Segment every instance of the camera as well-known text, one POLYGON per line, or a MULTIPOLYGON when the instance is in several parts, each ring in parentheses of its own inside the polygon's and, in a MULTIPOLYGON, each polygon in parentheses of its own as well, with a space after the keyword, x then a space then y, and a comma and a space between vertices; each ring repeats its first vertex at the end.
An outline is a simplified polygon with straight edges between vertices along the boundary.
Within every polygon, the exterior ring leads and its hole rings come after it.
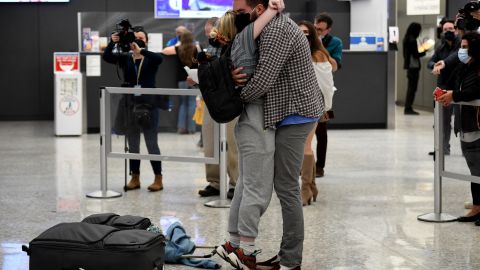
POLYGON ((127 19, 121 19, 116 25, 116 32, 117 32, 120 39, 118 43, 119 47, 120 49, 121 47, 122 52, 126 52, 130 51, 130 44, 135 41, 135 37, 133 28, 129 20, 127 19))
POLYGON ((470 13, 476 11, 480 9, 480 3, 477 1, 470 1, 470 2, 466 4, 463 8, 458 11, 461 16, 457 21, 457 28, 461 30, 473 31, 478 29, 480 26, 480 21, 474 18, 473 17, 470 13))

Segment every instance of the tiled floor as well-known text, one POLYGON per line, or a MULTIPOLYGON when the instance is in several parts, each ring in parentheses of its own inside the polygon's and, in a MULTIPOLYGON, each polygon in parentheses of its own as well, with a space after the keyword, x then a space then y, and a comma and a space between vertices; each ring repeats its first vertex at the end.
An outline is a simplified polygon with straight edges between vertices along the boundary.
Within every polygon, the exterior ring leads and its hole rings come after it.
MULTIPOLYGON (((480 229, 471 224, 448 223, 438 224, 419 222, 416 216, 433 211, 433 161, 426 153, 433 149, 432 114, 424 112, 419 116, 404 116, 397 110, 397 128, 393 130, 329 130, 328 159, 324 178, 316 179, 320 192, 318 202, 304 208, 306 237, 304 244, 303 269, 480 269, 480 229)), ((153 177, 148 162, 142 162, 142 189, 125 194, 121 198, 104 200, 86 198, 85 193, 99 189, 99 135, 85 135, 81 137, 63 138, 53 137, 53 122, 0 122, 0 264, 5 269, 28 269, 28 257, 21 252, 21 245, 27 243, 44 230, 58 223, 78 221, 90 214, 104 212, 143 215, 151 218, 154 223, 166 226, 173 220, 180 220, 197 244, 218 244, 226 238, 228 209, 209 209, 202 204, 210 200, 198 197, 197 190, 205 186, 204 165, 198 164, 164 162, 165 190, 152 194, 145 189, 153 177)), ((260 235, 256 244, 263 249, 260 259, 271 257, 277 251, 282 233, 280 207, 275 196, 260 224, 260 235)), ((458 216, 464 213, 463 204, 469 200, 469 183, 447 179, 444 183, 444 210, 458 216)), ((179 153, 201 157, 201 150, 195 146, 199 135, 160 134, 160 147, 165 154, 179 153)), ((120 191, 123 186, 123 160, 109 159, 109 189, 120 191)), ((452 136, 452 155, 447 158, 447 169, 458 172, 468 172, 460 152, 458 140, 452 136)), ((184 266, 168 265, 164 269, 189 269, 184 266)), ((121 146, 121 139, 115 139, 115 143, 121 146)), ((223 263, 225 269, 232 268, 223 263)))

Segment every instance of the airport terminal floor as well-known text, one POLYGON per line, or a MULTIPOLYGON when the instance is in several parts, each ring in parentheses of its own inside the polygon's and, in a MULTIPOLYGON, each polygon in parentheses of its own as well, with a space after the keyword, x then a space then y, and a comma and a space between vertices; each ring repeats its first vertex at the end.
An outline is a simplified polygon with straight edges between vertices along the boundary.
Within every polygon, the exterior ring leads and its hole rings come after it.
MULTIPOLYGON (((462 224, 457 222, 438 224, 417 221, 417 215, 433 212, 433 160, 427 153, 433 150, 433 116, 431 112, 423 112, 418 116, 404 116, 401 108, 397 108, 396 130, 330 130, 325 177, 316 180, 320 192, 317 201, 304 208, 305 224, 305 237, 302 269, 480 269, 480 228, 470 223, 462 224)), ((28 269, 28 256, 21 251, 21 247, 46 229, 58 223, 79 221, 90 214, 109 212, 147 216, 155 223, 164 227, 176 220, 180 220, 197 245, 217 245, 226 239, 228 209, 205 208, 204 203, 216 198, 200 198, 196 192, 206 186, 204 164, 164 162, 164 191, 152 193, 146 189, 153 179, 150 164, 142 161, 142 189, 130 192, 117 199, 86 199, 85 194, 100 188, 99 134, 62 138, 53 136, 53 122, 0 122, 0 265, 7 270, 28 269)), ((261 221, 257 246, 263 250, 258 259, 269 259, 278 249, 282 234, 281 213, 278 199, 274 195, 271 204, 261 221)), ((469 183, 445 178, 443 192, 444 212, 459 216, 465 213, 464 202, 471 201, 469 183)), ((202 151, 195 146, 200 135, 179 135, 171 133, 159 133, 159 140, 183 151, 202 151)), ((452 136, 452 154, 446 158, 447 169, 457 172, 469 173, 460 151, 458 138, 452 136)), ((123 160, 109 160, 109 189, 119 191, 123 188, 123 160)), ((165 269, 191 269, 180 265, 166 265, 165 269)), ((218 258, 213 257, 227 269, 233 269, 218 258)))

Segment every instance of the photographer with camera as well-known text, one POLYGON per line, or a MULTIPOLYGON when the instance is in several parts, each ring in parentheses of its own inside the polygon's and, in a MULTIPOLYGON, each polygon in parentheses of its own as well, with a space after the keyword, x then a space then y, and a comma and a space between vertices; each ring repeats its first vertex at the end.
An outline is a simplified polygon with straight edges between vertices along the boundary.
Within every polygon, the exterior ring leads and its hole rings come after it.
MULTIPOLYGON (((117 26, 117 31, 112 33, 110 42, 103 55, 103 59, 109 63, 118 65, 123 71, 123 82, 122 87, 147 88, 155 88, 155 78, 159 66, 162 62, 163 58, 161 54, 154 53, 147 50, 148 36, 147 32, 141 27, 132 28, 128 20, 122 20, 117 26)), ((159 114, 156 100, 154 95, 126 95, 122 98, 125 102, 126 128, 125 126, 124 134, 127 138, 130 153, 139 153, 140 139, 140 133, 143 132, 147 148, 149 154, 153 154, 160 155, 160 150, 158 144, 157 130, 159 118, 159 114)), ((140 160, 129 160, 131 179, 126 186, 126 190, 131 190, 140 188, 140 160)), ((151 191, 158 191, 163 189, 162 176, 162 169, 160 161, 150 161, 155 175, 154 183, 147 188, 151 191)), ((122 116, 117 114, 117 118, 122 116)))

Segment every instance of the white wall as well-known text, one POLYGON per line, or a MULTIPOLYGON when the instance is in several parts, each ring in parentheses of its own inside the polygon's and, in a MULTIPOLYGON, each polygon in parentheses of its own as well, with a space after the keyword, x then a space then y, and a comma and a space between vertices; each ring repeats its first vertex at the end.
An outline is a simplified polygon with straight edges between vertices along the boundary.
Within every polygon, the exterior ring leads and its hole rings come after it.
POLYGON ((382 0, 355 0, 351 2, 351 32, 362 32, 375 33, 379 37, 383 37, 386 42, 388 41, 387 37, 388 33, 388 1, 382 0))

